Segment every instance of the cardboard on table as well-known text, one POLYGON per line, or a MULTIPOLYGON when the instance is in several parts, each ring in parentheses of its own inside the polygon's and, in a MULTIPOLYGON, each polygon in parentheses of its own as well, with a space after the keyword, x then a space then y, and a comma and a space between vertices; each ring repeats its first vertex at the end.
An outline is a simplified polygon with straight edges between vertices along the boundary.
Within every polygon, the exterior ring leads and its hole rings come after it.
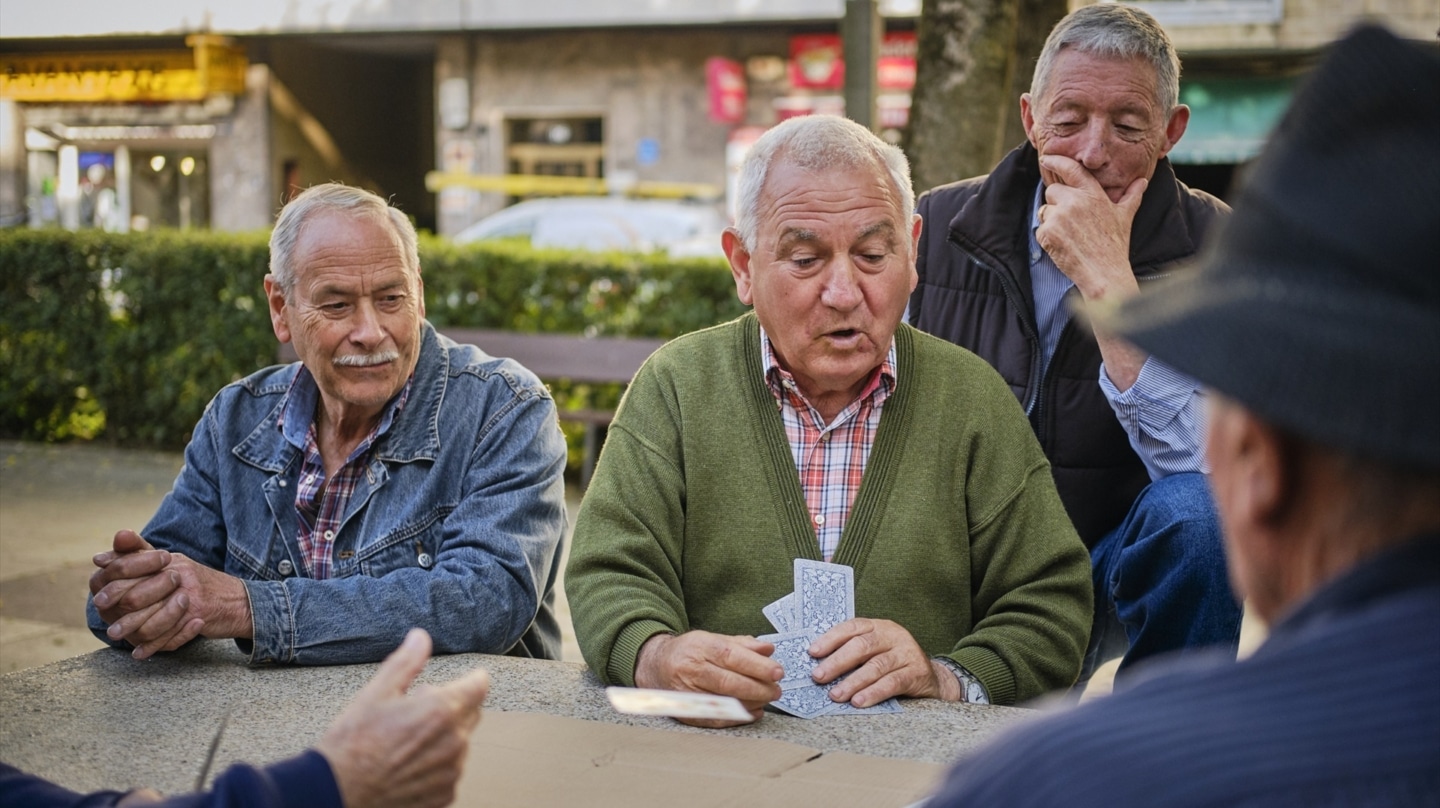
POLYGON ((945 768, 936 764, 822 751, 796 744, 774 740, 625 726, 543 714, 488 710, 474 736, 455 804, 468 806, 585 805, 597 808, 640 808, 681 804, 698 808, 761 808, 821 803, 829 808, 907 806, 931 792, 945 768))

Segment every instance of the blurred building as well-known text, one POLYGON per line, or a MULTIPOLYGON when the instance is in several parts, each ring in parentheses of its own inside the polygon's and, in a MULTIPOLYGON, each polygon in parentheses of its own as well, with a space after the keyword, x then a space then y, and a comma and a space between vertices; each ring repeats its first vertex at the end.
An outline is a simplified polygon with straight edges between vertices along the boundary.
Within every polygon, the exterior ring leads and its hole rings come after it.
MULTIPOLYGON (((126 228, 144 226, 264 228, 296 189, 331 179, 364 185, 391 197, 421 225, 449 235, 525 194, 630 190, 723 199, 738 158, 763 128, 789 115, 843 110, 839 29, 844 0, 554 0, 527 3, 514 0, 298 0, 234 3, 217 0, 152 0, 143 4, 53 0, 47 3, 0 3, 0 222, 126 228)), ((1180 46, 1187 66, 1182 98, 1196 112, 1175 159, 1185 177, 1201 187, 1221 186, 1254 153, 1288 99, 1291 86, 1324 46, 1361 16, 1376 15, 1405 37, 1432 38, 1440 21, 1435 0, 1151 0, 1140 4, 1160 18, 1180 46)), ((905 124, 914 72, 914 32, 920 0, 880 0, 886 33, 880 55, 879 124, 890 138, 905 124)))
POLYGON ((1183 59, 1180 101, 1192 109, 1186 134, 1170 155, 1178 174, 1186 183, 1224 196, 1245 164, 1257 155, 1269 131, 1285 111, 1297 80, 1316 62, 1321 50, 1363 19, 1379 22, 1404 37, 1435 42, 1440 25, 1440 4, 1434 0, 1145 0, 1130 3, 1153 14, 1169 33, 1183 59))

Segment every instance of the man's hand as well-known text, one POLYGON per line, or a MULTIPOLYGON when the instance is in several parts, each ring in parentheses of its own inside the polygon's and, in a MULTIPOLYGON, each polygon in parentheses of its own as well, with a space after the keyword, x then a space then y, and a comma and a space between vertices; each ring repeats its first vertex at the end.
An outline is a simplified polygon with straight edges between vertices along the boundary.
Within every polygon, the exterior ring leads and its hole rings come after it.
POLYGON ((451 804, 466 756, 471 733, 480 720, 482 706, 491 683, 486 671, 478 669, 441 687, 420 686, 408 698, 405 693, 428 660, 432 646, 430 636, 422 629, 411 629, 401 646, 382 663, 375 675, 325 733, 316 749, 329 761, 346 808, 366 808, 384 806, 442 806, 451 804))
POLYGON ((133 656, 141 660, 161 651, 175 650, 201 634, 213 638, 253 637, 253 626, 248 596, 242 580, 195 562, 182 554, 157 551, 132 531, 116 533, 114 552, 98 554, 94 560, 101 569, 91 577, 90 586, 98 612, 110 624, 106 636, 115 641, 125 640, 134 646, 133 656))
POLYGON ((818 684, 825 684, 848 672, 848 677, 829 691, 831 698, 839 703, 847 701, 860 708, 872 706, 893 696, 907 696, 958 701, 962 694, 953 674, 930 659, 906 629, 893 621, 867 618, 857 618, 839 624, 815 640, 809 649, 810 655, 824 660, 812 671, 812 677, 818 684))
MULTIPOLYGON (((751 713, 753 722, 761 717, 765 705, 781 697, 779 682, 784 676, 783 667, 769 656, 774 652, 774 645, 748 637, 740 637, 694 630, 680 635, 656 634, 642 645, 636 664, 635 683, 641 687, 707 693, 735 697, 751 713)), ((676 719, 695 726, 717 728, 748 722, 702 719, 676 719)))
POLYGON ((1138 291, 1129 262, 1131 227, 1148 181, 1140 178, 1132 182, 1118 202, 1112 202, 1099 182, 1077 161, 1058 155, 1046 155, 1040 158, 1041 166, 1056 180, 1046 186, 1036 238, 1061 271, 1074 282, 1086 301, 1100 299, 1113 292, 1138 291))
MULTIPOLYGON (((1045 155, 1040 158, 1041 166, 1054 181, 1045 186, 1045 202, 1040 209, 1036 239, 1062 273, 1073 281, 1086 302, 1108 301, 1117 303, 1138 293, 1139 288, 1129 261, 1131 226, 1149 181, 1142 178, 1132 182, 1118 202, 1112 202, 1099 182, 1079 162, 1060 155, 1045 155)), ((1128 344, 1104 334, 1096 333, 1107 374, 1121 391, 1128 389, 1138 376, 1147 355, 1128 344)))
POLYGON ((122 530, 114 535, 112 542, 113 550, 94 555, 92 561, 98 569, 89 580, 89 588, 100 616, 106 623, 113 623, 129 612, 158 602, 174 591, 173 583, 169 577, 157 575, 171 563, 169 552, 156 550, 134 531, 122 530), (147 585, 138 592, 129 594, 133 588, 142 583, 147 585))

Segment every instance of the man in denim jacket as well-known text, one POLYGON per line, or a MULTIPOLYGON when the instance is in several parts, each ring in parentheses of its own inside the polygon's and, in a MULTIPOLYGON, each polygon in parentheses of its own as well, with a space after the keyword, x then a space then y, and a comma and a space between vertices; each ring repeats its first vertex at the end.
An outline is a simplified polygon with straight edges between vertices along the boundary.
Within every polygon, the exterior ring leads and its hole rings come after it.
POLYGON ((431 633, 438 653, 480 652, 556 658, 560 641, 551 603, 565 525, 562 476, 566 455, 553 401, 535 376, 517 364, 447 340, 426 323, 415 231, 404 215, 370 192, 330 183, 309 189, 284 207, 271 238, 271 274, 264 279, 273 327, 281 342, 292 342, 301 362, 267 369, 226 387, 211 402, 192 435, 181 474, 141 536, 129 530, 115 534, 113 550, 96 555, 87 614, 97 636, 142 658, 179 647, 196 637, 234 638, 253 663, 335 664, 379 661, 416 625, 431 633))

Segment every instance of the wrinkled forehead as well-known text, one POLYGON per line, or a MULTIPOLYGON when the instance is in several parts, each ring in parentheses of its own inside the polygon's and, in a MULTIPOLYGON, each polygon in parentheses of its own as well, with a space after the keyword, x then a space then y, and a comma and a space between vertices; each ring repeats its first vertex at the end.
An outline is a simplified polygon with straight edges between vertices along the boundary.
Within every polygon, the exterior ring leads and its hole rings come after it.
POLYGON ((404 243, 396 229, 386 216, 363 212, 339 210, 321 210, 306 219, 298 232, 293 257, 296 279, 303 279, 313 267, 324 267, 332 270, 346 268, 356 273, 379 270, 393 270, 408 276, 418 276, 418 267, 412 266, 404 243))
POLYGON ((876 155, 836 154, 829 159, 823 156, 813 156, 809 159, 798 159, 781 151, 769 165, 758 198, 758 207, 762 212, 771 209, 779 197, 803 190, 808 180, 813 180, 817 185, 843 175, 853 181, 852 186, 858 195, 876 187, 882 188, 887 201, 897 219, 902 215, 902 197, 888 168, 876 155))
POLYGON ((1160 106, 1160 78, 1155 66, 1141 55, 1128 55, 1100 50, 1084 49, 1071 43, 1061 47, 1041 90, 1041 94, 1036 101, 1047 102, 1069 85, 1097 73, 1110 80, 1098 87, 1101 92, 1116 96, 1142 89, 1144 98, 1151 105, 1160 106))

